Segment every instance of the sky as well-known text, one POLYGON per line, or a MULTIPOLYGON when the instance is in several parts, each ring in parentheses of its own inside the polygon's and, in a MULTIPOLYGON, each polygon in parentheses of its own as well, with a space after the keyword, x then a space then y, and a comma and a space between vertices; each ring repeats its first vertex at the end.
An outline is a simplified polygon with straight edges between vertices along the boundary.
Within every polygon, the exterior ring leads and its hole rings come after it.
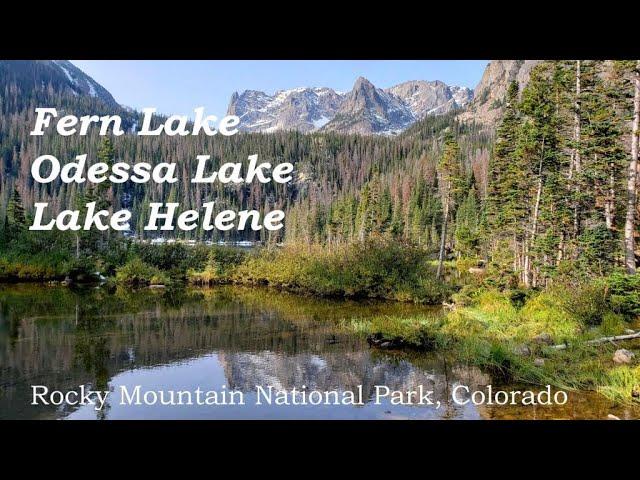
POLYGON ((78 67, 107 89, 119 103, 140 110, 146 107, 156 107, 159 113, 192 115, 194 108, 205 106, 206 113, 220 117, 225 116, 230 98, 234 91, 257 90, 272 94, 276 91, 304 86, 311 87, 329 87, 339 91, 349 91, 358 76, 363 76, 380 88, 385 88, 410 80, 440 80, 450 85, 466 86, 473 89, 479 81, 488 62, 483 60, 374 60, 360 61, 338 60, 266 60, 210 61, 200 60, 178 61, 100 60, 70 60, 78 67))

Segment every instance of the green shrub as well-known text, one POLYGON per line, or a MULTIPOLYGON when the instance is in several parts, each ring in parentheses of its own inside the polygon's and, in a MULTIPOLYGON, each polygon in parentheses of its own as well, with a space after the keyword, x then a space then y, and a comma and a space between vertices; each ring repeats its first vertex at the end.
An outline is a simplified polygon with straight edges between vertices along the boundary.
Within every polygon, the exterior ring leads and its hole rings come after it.
POLYGON ((202 244, 191 246, 176 242, 157 245, 139 243, 134 246, 131 253, 131 257, 139 257, 142 261, 163 271, 178 270, 185 272, 190 269, 203 269, 207 264, 210 248, 202 244))
POLYGON ((631 317, 640 315, 640 274, 631 275, 620 273, 615 273, 603 279, 602 283, 608 291, 611 308, 616 312, 626 316, 631 317))
POLYGON ((139 286, 153 284, 165 284, 169 283, 169 279, 168 275, 157 268, 144 262, 139 258, 134 258, 121 267, 118 268, 116 272, 116 282, 134 286, 139 286))
POLYGON ((428 264, 427 252, 414 246, 382 239, 372 239, 364 242, 330 248, 318 245, 286 246, 282 248, 266 248, 251 253, 239 264, 234 263, 239 259, 234 259, 227 272, 231 281, 248 284, 263 284, 316 295, 358 298, 379 298, 426 303, 440 303, 449 293, 448 287, 435 280, 435 273, 432 266, 428 264))
POLYGON ((604 335, 609 336, 613 336, 622 334, 626 328, 626 324, 624 316, 620 314, 612 312, 606 312, 603 317, 602 322, 600 326, 600 332, 604 335))
POLYGON ((215 246, 209 251, 207 259, 208 263, 208 267, 219 275, 224 275, 230 272, 235 267, 242 263, 242 262, 246 257, 247 253, 242 249, 227 247, 219 247, 215 246))
POLYGON ((606 287, 599 283, 595 282, 582 285, 569 291, 560 292, 557 297, 565 310, 587 325, 601 325, 604 314, 609 310, 606 287))
POLYGON ((484 290, 474 285, 464 285, 458 292, 454 293, 451 297, 453 302, 456 306, 461 307, 471 306, 476 301, 476 297, 484 290))

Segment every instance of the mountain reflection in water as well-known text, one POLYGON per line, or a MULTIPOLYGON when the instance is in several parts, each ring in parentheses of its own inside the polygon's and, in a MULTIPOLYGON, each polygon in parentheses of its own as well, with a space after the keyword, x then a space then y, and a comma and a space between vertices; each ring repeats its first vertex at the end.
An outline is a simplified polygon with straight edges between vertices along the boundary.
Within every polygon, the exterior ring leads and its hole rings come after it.
POLYGON ((476 368, 459 365, 442 355, 405 352, 381 352, 370 349, 364 340, 343 328, 342 320, 388 314, 409 315, 426 308, 396 303, 370 302, 363 303, 314 300, 265 290, 224 287, 207 290, 114 292, 98 289, 75 292, 65 288, 19 285, 0 288, 0 418, 164 419, 323 418, 359 419, 364 418, 555 418, 601 418, 614 410, 599 398, 581 395, 570 405, 585 404, 575 412, 566 408, 495 407, 456 406, 451 400, 451 389, 460 384, 479 389, 492 382, 490 377, 476 368), (121 386, 132 390, 137 384, 145 391, 237 390, 244 393, 245 405, 121 405, 121 386), (255 405, 257 385, 278 390, 300 389, 343 392, 363 389, 365 405, 255 405), (107 407, 97 413, 91 404, 79 407, 31 406, 31 388, 33 384, 48 386, 50 390, 78 390, 81 384, 96 390, 110 390, 107 407), (377 405, 372 400, 376 384, 400 391, 416 390, 419 386, 434 392, 433 399, 441 402, 441 406, 394 406, 386 399, 377 405))

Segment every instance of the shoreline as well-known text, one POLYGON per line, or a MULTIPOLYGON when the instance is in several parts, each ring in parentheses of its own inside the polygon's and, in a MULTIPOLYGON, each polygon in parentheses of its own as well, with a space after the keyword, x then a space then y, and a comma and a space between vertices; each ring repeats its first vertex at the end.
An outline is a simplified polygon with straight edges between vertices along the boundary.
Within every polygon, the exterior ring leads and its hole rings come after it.
MULTIPOLYGON (((595 332, 573 333, 566 349, 555 349, 559 333, 526 333, 531 327, 522 319, 522 325, 510 325, 521 321, 507 316, 504 320, 499 317, 505 313, 491 313, 492 303, 482 306, 461 306, 450 310, 440 309, 436 312, 411 313, 407 316, 388 316, 376 317, 367 321, 347 316, 341 323, 341 327, 368 339, 375 335, 379 336, 377 343, 369 342, 370 347, 379 350, 428 352, 434 350, 452 354, 470 365, 476 365, 505 382, 536 386, 548 385, 571 391, 595 392, 629 405, 638 405, 636 398, 620 396, 629 386, 615 384, 618 380, 612 375, 618 372, 634 372, 640 369, 631 365, 620 365, 610 361, 615 349, 632 348, 638 343, 632 339, 617 343, 615 348, 608 344, 591 345, 595 332), (489 328, 506 328, 503 338, 486 333, 489 328)), ((273 285, 227 281, 202 286, 184 283, 185 289, 202 290, 214 290, 219 287, 280 292, 295 297, 332 301, 373 301, 383 303, 405 303, 395 299, 319 296, 312 293, 301 294, 297 291, 273 285)), ((23 284, 35 287, 64 287, 50 282, 18 282, 14 283, 0 283, 0 288, 23 284)), ((154 291, 153 287, 145 287, 134 291, 154 291)), ((542 308, 544 313, 550 312, 553 305, 542 308)))

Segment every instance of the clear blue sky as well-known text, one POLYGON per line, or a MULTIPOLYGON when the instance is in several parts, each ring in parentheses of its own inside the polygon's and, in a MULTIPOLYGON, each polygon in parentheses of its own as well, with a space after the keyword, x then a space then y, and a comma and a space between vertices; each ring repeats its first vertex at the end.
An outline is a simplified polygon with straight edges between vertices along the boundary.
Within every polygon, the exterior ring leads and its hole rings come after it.
POLYGON ((156 107, 161 114, 191 114, 194 108, 204 106, 207 113, 219 116, 225 115, 232 92, 250 89, 264 91, 270 95, 277 90, 306 86, 312 87, 323 86, 342 91, 350 90, 357 76, 364 76, 378 87, 385 88, 409 80, 440 80, 448 84, 474 88, 480 79, 488 61, 462 60, 396 61, 392 60, 354 61, 200 61, 72 60, 73 63, 110 91, 118 103, 139 109, 146 107, 156 107))

